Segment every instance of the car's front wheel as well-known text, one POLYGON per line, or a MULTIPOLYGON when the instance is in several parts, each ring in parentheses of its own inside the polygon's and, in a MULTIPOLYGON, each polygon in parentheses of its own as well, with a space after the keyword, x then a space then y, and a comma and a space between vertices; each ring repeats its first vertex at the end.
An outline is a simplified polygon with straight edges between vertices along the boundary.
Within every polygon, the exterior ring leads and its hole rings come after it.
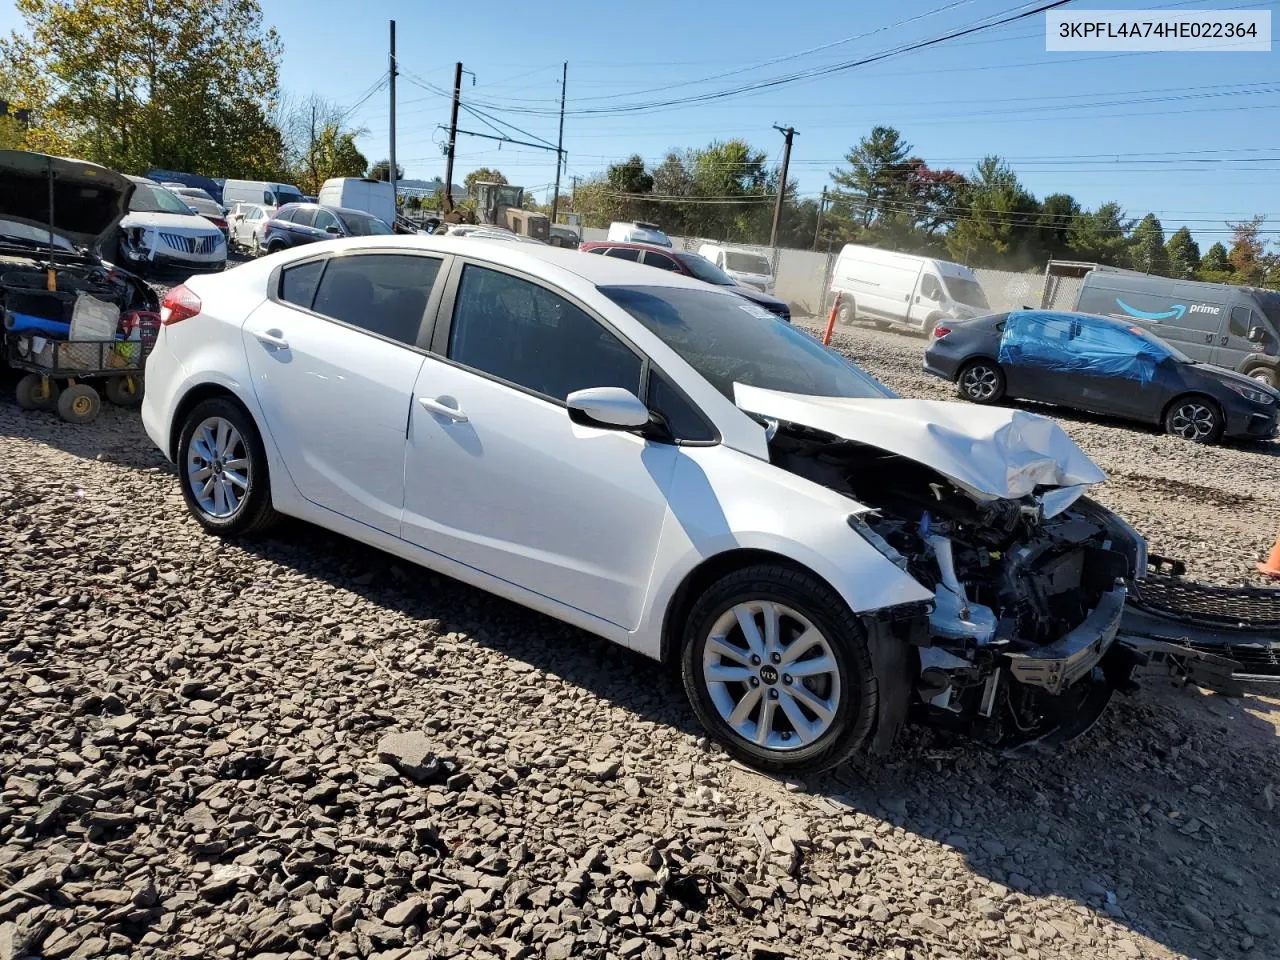
POLYGON ((188 507, 199 523, 208 531, 226 536, 248 535, 266 528, 276 518, 271 499, 266 453, 255 424, 243 408, 228 398, 218 397, 199 402, 187 415, 179 434, 178 463, 181 489, 188 507))
POLYGON ((1256 367, 1249 372, 1249 376, 1273 388, 1280 388, 1280 372, 1274 369, 1263 367, 1256 367))
POLYGON ((698 718, 734 758, 758 768, 780 774, 811 774, 840 764, 863 747, 873 729, 877 705, 876 687, 864 630, 838 594, 813 574, 781 565, 764 564, 738 570, 719 579, 697 600, 687 621, 682 662, 684 685, 698 718))
POLYGON ((969 362, 962 368, 957 379, 957 388, 961 397, 976 403, 987 404, 996 402, 1004 396, 1006 385, 1004 374, 998 364, 993 361, 982 359, 969 362))
POLYGON ((1215 443, 1221 438, 1225 425, 1222 413, 1215 402, 1205 397, 1193 395, 1176 399, 1167 409, 1164 420, 1166 432, 1194 442, 1210 444, 1215 443))

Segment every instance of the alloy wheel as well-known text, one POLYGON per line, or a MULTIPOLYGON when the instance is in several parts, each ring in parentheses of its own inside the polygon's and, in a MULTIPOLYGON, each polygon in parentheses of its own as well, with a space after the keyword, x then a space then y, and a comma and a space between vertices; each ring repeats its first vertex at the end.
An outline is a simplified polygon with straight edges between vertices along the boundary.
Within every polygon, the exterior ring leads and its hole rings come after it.
POLYGON ((966 395, 972 399, 979 401, 993 399, 999 387, 999 378, 994 368, 981 364, 977 364, 968 368, 962 376, 961 385, 966 395))
POLYGON ((246 443, 233 424, 221 417, 209 417, 201 422, 192 434, 187 457, 187 473, 192 494, 201 510, 213 518, 224 519, 236 515, 244 502, 250 484, 251 466, 246 443))
POLYGON ((1187 401, 1178 406, 1169 417, 1170 432, 1189 440, 1197 441, 1206 439, 1212 434, 1216 426, 1216 416, 1213 410, 1204 404, 1196 401, 1187 401))
POLYGON ((720 717, 737 736, 759 747, 779 751, 797 750, 813 743, 831 728, 840 705, 841 683, 837 659, 827 638, 802 614, 787 605, 770 601, 750 601, 735 604, 712 624, 704 646, 701 668, 706 690, 720 717))

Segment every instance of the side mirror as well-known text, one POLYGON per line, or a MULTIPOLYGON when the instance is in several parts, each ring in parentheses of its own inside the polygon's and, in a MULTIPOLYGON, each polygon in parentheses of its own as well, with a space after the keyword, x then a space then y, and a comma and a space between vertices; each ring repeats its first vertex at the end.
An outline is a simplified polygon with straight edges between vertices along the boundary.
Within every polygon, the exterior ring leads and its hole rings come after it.
POLYGON ((1265 334, 1263 328, 1259 326, 1252 326, 1249 330, 1247 337, 1248 341, 1254 343, 1262 343, 1265 338, 1265 334))
POLYGON ((341 232, 339 227, 335 225, 330 225, 325 228, 325 232, 332 235, 339 235, 341 232))
POLYGON ((569 393, 567 400, 570 418, 574 423, 606 429, 628 430, 646 426, 650 421, 650 411, 631 391, 616 387, 595 387, 569 393))

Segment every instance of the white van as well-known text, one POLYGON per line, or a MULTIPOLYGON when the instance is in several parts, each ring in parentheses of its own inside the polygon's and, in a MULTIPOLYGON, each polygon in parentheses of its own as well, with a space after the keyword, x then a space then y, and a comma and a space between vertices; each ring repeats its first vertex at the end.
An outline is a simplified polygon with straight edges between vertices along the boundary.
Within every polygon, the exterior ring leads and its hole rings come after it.
POLYGON ((395 194, 391 182, 367 178, 349 178, 330 178, 323 183, 318 195, 317 202, 322 205, 363 211, 376 217, 389 226, 394 225, 396 217, 395 194))
POLYGON ((961 320, 989 314, 991 309, 974 272, 967 267, 951 262, 857 245, 845 245, 838 256, 831 281, 831 296, 843 294, 838 318, 841 323, 850 323, 859 318, 869 319, 879 324, 900 324, 929 335, 936 323, 944 319, 961 320))
POLYGON ((611 222, 606 240, 616 242, 639 243, 652 244, 669 248, 673 246, 672 242, 657 224, 639 221, 633 222, 611 222))
POLYGON ((715 243, 703 242, 696 251, 703 257, 709 260, 741 285, 748 286, 769 294, 774 294, 775 281, 771 264, 767 256, 758 250, 715 243))
POLYGON ((286 184, 262 181, 234 180, 225 180, 222 195, 222 205, 229 210, 238 201, 266 207, 272 210, 288 203, 304 203, 304 196, 296 186, 286 184))

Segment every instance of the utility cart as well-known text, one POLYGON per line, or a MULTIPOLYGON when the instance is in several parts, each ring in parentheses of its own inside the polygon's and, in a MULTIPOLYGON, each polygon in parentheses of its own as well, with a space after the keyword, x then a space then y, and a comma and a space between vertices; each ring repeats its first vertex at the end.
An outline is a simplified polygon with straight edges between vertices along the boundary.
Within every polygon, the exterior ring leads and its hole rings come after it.
POLYGON ((154 313, 138 311, 123 318, 122 330, 127 329, 129 339, 89 340, 56 340, 37 332, 8 332, 6 336, 7 360, 12 368, 27 372, 18 382, 16 396, 19 406, 27 410, 56 409, 61 418, 70 423, 83 424, 92 422, 100 414, 103 395, 110 402, 124 406, 136 406, 142 401, 144 361, 154 344, 160 318, 154 313))

